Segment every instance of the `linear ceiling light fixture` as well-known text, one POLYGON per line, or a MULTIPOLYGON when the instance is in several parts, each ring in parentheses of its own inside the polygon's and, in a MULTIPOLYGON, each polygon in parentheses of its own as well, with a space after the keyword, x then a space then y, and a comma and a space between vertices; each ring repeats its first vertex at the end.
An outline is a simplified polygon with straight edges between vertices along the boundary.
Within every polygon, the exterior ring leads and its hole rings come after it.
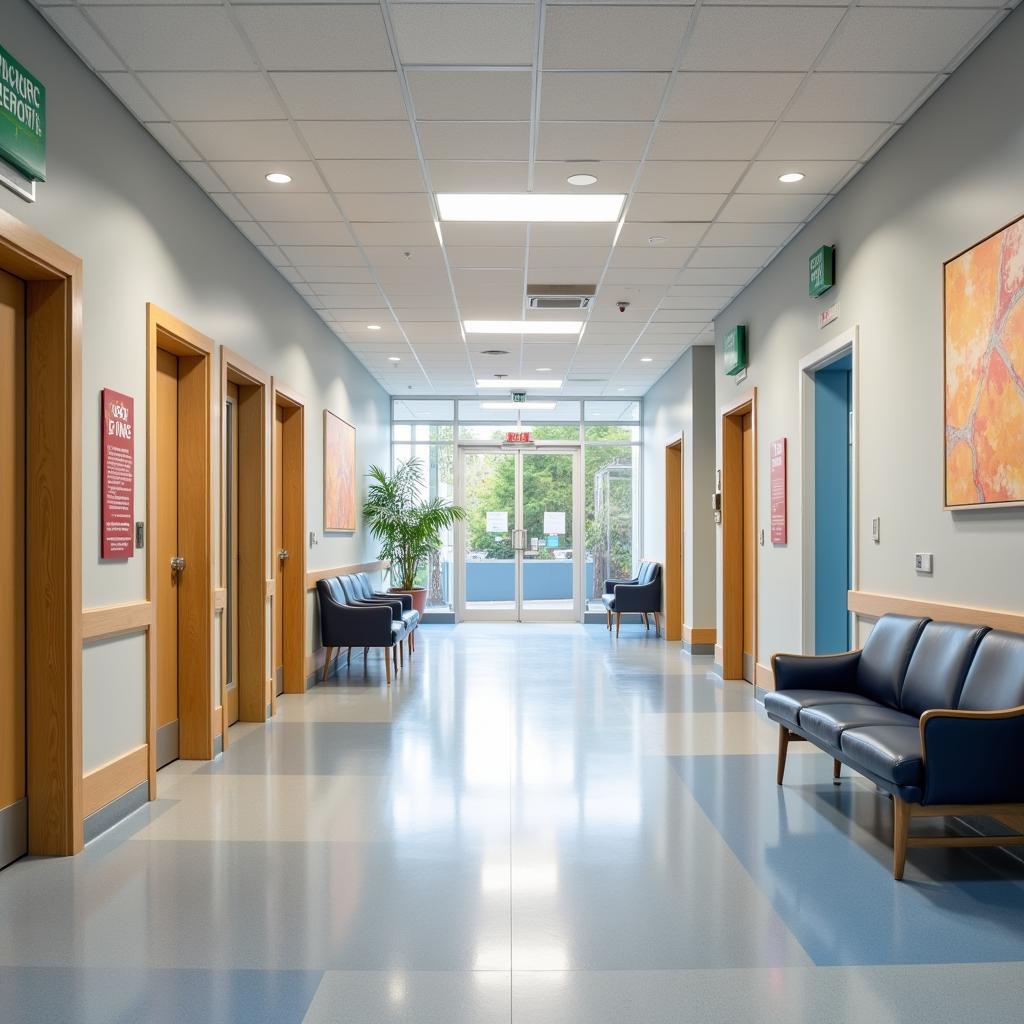
POLYGON ((578 334, 583 326, 583 321, 501 320, 464 320, 463 325, 466 334, 578 334))
POLYGON ((539 193, 483 194, 440 193, 436 196, 442 221, 511 222, 617 222, 625 199, 625 194, 545 194, 539 193))
POLYGON ((505 389, 522 390, 532 388, 560 388, 564 382, 560 379, 547 378, 529 379, 511 379, 503 376, 491 379, 477 379, 476 387, 482 389, 500 388, 505 389))
POLYGON ((480 402, 481 409, 489 411, 509 411, 518 410, 551 411, 555 410, 558 404, 554 402, 532 401, 519 402, 507 401, 500 401, 488 402, 480 402))

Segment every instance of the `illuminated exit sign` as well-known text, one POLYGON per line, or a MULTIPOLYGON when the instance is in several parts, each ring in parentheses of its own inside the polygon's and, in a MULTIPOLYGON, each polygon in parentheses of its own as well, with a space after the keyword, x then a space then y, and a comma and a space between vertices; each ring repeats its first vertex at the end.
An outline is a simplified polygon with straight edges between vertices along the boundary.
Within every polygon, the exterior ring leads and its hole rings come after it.
POLYGON ((518 430, 516 431, 506 431, 505 436, 505 444, 528 445, 533 443, 532 431, 526 430, 518 430))

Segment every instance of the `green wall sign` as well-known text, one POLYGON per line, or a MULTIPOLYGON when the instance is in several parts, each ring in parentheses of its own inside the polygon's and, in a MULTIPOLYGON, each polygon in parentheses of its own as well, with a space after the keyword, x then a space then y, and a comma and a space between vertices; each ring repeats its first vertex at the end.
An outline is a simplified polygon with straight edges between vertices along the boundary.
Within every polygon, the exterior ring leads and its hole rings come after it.
POLYGON ((745 325, 737 325, 725 336, 723 347, 723 369, 726 375, 734 375, 745 369, 748 365, 747 344, 747 334, 745 325))
POLYGON ((0 45, 0 156, 32 180, 45 181, 46 119, 46 100, 45 87, 0 45))
POLYGON ((834 273, 834 262, 835 250, 834 246, 825 245, 815 251, 809 259, 809 294, 813 297, 819 296, 831 288, 835 284, 834 273))

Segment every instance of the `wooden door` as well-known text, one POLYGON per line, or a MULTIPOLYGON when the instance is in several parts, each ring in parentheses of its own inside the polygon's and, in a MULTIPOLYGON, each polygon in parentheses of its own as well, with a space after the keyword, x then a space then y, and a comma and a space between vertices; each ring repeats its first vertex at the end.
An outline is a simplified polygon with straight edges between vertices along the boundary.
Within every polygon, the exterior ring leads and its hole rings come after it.
POLYGON ((0 867, 27 853, 25 627, 25 287, 22 281, 0 270, 0 478, 4 483, 4 495, 0 509, 0 867))
POLYGON ((283 579, 284 563, 278 555, 286 548, 284 540, 284 516, 283 455, 285 410, 276 403, 274 411, 273 462, 272 559, 275 585, 272 603, 273 614, 272 675, 276 695, 280 695, 284 688, 283 649, 283 629, 285 597, 283 579))
POLYGON ((226 627, 226 681, 225 686, 228 726, 235 724, 239 719, 238 669, 239 657, 238 567, 239 563, 238 529, 239 523, 238 500, 238 403, 239 393, 237 384, 227 381, 226 388, 225 421, 227 459, 225 509, 226 533, 224 541, 226 547, 225 560, 227 576, 225 617, 226 627))
POLYGON ((178 645, 178 576, 171 566, 171 560, 178 555, 178 406, 179 362, 176 356, 162 349, 157 349, 156 415, 157 522, 155 591, 157 598, 157 671, 156 688, 157 768, 162 767, 179 757, 178 645))
POLYGON ((756 534, 756 521, 754 475, 754 456, 752 416, 749 412, 742 416, 741 424, 742 436, 742 500, 743 518, 742 535, 743 581, 742 585, 743 597, 743 679, 754 682, 756 602, 755 584, 756 534))

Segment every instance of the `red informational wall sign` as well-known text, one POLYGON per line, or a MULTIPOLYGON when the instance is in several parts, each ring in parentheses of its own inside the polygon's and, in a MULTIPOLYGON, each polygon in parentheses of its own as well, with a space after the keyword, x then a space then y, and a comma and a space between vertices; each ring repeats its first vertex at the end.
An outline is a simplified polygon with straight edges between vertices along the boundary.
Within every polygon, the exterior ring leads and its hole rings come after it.
POLYGON ((773 544, 787 544, 787 442, 785 437, 772 442, 770 446, 770 476, 771 540, 773 544))
POLYGON ((102 464, 101 501, 101 559, 120 559, 134 557, 134 398, 109 389, 102 389, 101 442, 102 464))
POLYGON ((530 444, 532 441, 532 431, 507 431, 505 436, 507 444, 530 444))

